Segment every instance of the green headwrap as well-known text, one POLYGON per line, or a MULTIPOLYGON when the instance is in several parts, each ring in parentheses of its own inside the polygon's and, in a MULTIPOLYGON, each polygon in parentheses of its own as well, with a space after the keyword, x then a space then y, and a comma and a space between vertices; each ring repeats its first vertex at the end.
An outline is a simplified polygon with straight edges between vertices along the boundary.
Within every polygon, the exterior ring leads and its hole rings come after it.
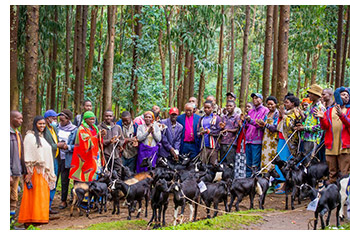
MULTIPOLYGON (((87 111, 83 114, 83 118, 82 123, 85 128, 90 128, 88 124, 84 121, 87 119, 92 117, 96 118, 94 113, 91 111, 87 111)), ((96 130, 98 134, 99 131, 96 125, 94 123, 93 126, 96 130)))

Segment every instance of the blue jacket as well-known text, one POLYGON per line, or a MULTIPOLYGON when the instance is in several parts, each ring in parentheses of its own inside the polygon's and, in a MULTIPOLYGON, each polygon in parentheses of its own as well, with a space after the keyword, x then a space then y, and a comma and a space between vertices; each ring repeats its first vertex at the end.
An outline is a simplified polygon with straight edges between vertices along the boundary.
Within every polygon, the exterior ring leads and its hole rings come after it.
POLYGON ((172 125, 170 120, 169 118, 161 121, 161 123, 165 125, 167 128, 162 131, 162 136, 161 145, 159 149, 159 155, 163 157, 169 157, 171 153, 170 152, 170 151, 173 147, 174 149, 179 151, 180 150, 181 142, 181 138, 183 127, 180 123, 176 122, 175 128, 174 131, 174 135, 172 129, 172 125))
POLYGON ((71 166, 72 157, 75 143, 75 140, 78 128, 76 128, 76 129, 72 131, 68 138, 68 143, 67 141, 68 148, 65 153, 65 168, 70 168, 71 166))
MULTIPOLYGON (((196 155, 199 153, 200 149, 200 140, 196 133, 197 133, 197 127, 200 117, 199 115, 195 114, 194 113, 193 122, 193 129, 195 141, 196 148, 197 150, 196 155)), ((185 129, 185 124, 186 114, 182 114, 178 116, 177 120, 183 127, 181 136, 181 140, 180 153, 182 153, 183 145, 184 141, 185 129)))
MULTIPOLYGON (((136 137, 137 133, 138 124, 136 123, 133 124, 134 130, 134 137, 135 135, 136 137)), ((122 120, 121 119, 117 122, 115 123, 121 127, 121 129, 123 129, 122 126, 122 120)))

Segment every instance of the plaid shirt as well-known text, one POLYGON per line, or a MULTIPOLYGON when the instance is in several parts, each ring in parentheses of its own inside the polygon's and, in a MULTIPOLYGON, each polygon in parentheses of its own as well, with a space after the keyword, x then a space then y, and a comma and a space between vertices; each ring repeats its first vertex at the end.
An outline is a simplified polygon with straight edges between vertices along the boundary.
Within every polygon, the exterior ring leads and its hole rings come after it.
POLYGON ((325 113, 326 109, 320 101, 313 106, 311 104, 308 108, 306 112, 306 117, 304 122, 303 123, 304 129, 301 133, 301 138, 303 141, 316 142, 318 145, 320 142, 323 134, 323 130, 321 129, 320 120, 319 118, 315 118, 313 113, 315 109, 321 109, 325 113))

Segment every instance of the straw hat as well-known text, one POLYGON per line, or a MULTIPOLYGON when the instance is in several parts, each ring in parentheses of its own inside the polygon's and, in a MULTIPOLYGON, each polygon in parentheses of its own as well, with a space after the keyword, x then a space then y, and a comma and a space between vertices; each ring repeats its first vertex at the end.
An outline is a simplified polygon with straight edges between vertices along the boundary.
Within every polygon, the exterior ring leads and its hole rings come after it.
POLYGON ((311 85, 307 92, 310 93, 314 94, 320 97, 322 97, 322 91, 323 91, 322 87, 316 84, 312 84, 314 85, 311 85))

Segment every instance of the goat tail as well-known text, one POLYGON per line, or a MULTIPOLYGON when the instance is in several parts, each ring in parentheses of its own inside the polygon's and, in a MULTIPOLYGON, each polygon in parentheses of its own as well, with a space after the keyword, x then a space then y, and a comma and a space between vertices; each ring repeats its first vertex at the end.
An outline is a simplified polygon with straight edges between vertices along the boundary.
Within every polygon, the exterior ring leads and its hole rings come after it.
POLYGON ((257 182, 256 185, 255 189, 257 193, 257 194, 261 196, 263 193, 261 185, 260 186, 259 182, 257 182))

